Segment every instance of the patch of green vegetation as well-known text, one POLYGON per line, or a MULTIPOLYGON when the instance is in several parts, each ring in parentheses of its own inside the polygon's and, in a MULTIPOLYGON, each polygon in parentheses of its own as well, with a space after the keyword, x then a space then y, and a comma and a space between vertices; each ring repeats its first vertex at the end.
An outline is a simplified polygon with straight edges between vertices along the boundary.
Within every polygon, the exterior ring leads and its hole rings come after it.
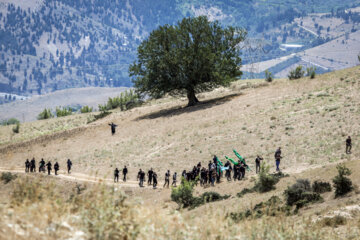
POLYGON ((184 179, 182 179, 182 184, 176 188, 172 188, 171 196, 171 200, 175 202, 179 205, 180 208, 185 208, 189 207, 190 209, 195 208, 203 204, 211 202, 218 201, 229 198, 231 196, 229 195, 225 195, 223 196, 218 193, 214 192, 206 192, 202 194, 202 195, 198 197, 194 197, 193 195, 194 185, 195 187, 197 181, 188 181, 184 179))
POLYGON ((52 118, 55 116, 52 114, 50 109, 46 109, 46 108, 40 113, 39 114, 37 118, 39 120, 47 119, 52 118))
POLYGON ((318 223, 321 225, 325 227, 330 227, 335 228, 341 225, 345 225, 347 221, 345 217, 338 215, 331 217, 325 217, 318 223))
POLYGON ((343 164, 338 164, 336 168, 337 168, 338 172, 338 175, 334 177, 333 182, 335 190, 335 197, 339 197, 342 196, 351 191, 354 189, 351 179, 350 180, 347 176, 351 175, 351 170, 348 168, 343 164))
POLYGON ((80 112, 83 113, 88 113, 93 111, 93 108, 88 106, 83 106, 82 108, 81 106, 80 112))
POLYGON ((244 188, 241 192, 237 193, 237 197, 241 197, 240 198, 249 193, 257 192, 262 193, 270 191, 275 189, 275 185, 278 183, 281 178, 287 177, 290 175, 280 172, 272 174, 269 174, 269 166, 263 164, 260 169, 260 172, 254 186, 251 188, 244 188))
POLYGON ((281 199, 277 196, 272 196, 271 198, 264 202, 259 202, 261 203, 255 205, 253 209, 248 209, 244 211, 240 212, 232 212, 226 215, 226 217, 231 219, 232 220, 237 223, 245 219, 252 218, 260 218, 264 216, 271 216, 273 217, 283 215, 290 215, 290 208, 282 204, 282 203, 281 199))
POLYGON ((288 76, 289 80, 291 80, 298 79, 303 77, 305 73, 303 69, 302 70, 302 66, 297 66, 295 69, 290 71, 288 76))
POLYGON ((330 192, 332 191, 331 184, 327 182, 320 181, 316 181, 314 182, 313 182, 312 186, 312 190, 317 193, 318 193, 322 194, 320 193, 330 192))
POLYGON ((56 115, 58 117, 62 117, 71 115, 73 113, 73 109, 69 107, 56 107, 56 111, 55 109, 56 115))
POLYGON ((17 175, 13 174, 10 172, 3 172, 1 175, 0 179, 6 184, 17 178, 17 175))
POLYGON ((4 120, 3 119, 0 123, 0 125, 6 126, 9 125, 14 125, 20 123, 20 121, 18 119, 14 118, 9 118, 11 119, 4 120))
POLYGON ((310 181, 306 179, 298 179, 295 184, 287 188, 284 192, 284 193, 286 200, 286 204, 289 206, 296 206, 296 210, 297 210, 309 204, 322 200, 322 198, 319 193, 315 192, 313 192, 311 188, 310 181))

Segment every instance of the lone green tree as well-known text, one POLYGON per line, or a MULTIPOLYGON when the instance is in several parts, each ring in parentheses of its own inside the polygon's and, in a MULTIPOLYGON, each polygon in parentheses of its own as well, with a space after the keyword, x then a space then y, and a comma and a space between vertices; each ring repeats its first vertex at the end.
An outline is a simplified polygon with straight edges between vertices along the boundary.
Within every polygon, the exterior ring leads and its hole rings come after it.
POLYGON ((204 16, 193 18, 185 18, 176 25, 167 25, 161 26, 149 34, 151 35, 138 46, 137 60, 129 68, 129 74, 138 93, 143 94, 147 94, 155 99, 163 96, 167 93, 171 95, 181 95, 186 94, 188 101, 188 106, 195 105, 198 101, 196 93, 210 90, 218 86, 225 86, 229 84, 242 74, 240 70, 241 62, 239 45, 246 38, 246 31, 242 29, 229 26, 230 27, 223 28, 218 21, 211 22, 204 16))

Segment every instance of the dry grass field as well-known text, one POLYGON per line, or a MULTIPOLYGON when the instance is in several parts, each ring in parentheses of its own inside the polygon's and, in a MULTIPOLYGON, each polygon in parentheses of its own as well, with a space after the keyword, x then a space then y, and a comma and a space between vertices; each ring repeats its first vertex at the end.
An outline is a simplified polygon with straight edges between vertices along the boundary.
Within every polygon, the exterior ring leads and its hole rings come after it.
POLYGON ((6 185, 1 183, 0 211, 5 211, 0 221, 0 237, 10 236, 14 239, 102 239, 97 236, 113 239, 126 238, 122 234, 127 231, 126 239, 252 239, 359 239, 360 211, 358 189, 341 199, 335 199, 333 192, 323 194, 324 201, 304 208, 297 215, 269 217, 247 220, 237 223, 226 217, 227 213, 242 211, 275 195, 281 197, 285 188, 300 178, 330 181, 336 174, 335 164, 343 162, 354 172, 350 177, 356 185, 360 185, 359 161, 360 153, 358 141, 360 134, 360 66, 318 76, 314 79, 305 78, 290 81, 283 78, 267 84, 262 80, 237 81, 228 88, 222 88, 198 95, 202 104, 186 109, 186 99, 165 98, 148 102, 141 107, 124 112, 115 110, 106 118, 87 124, 88 115, 77 115, 55 119, 32 122, 21 125, 20 133, 14 135, 9 126, 0 127, 0 165, 2 169, 21 170, 26 158, 32 158, 59 161, 61 170, 65 169, 68 157, 73 161, 74 176, 96 176, 111 180, 114 167, 129 166, 129 186, 121 183, 115 185, 115 194, 110 181, 102 181, 106 185, 97 185, 90 182, 36 175, 27 178, 18 173, 18 178, 6 185), (232 148, 245 157, 253 170, 256 155, 261 155, 274 172, 274 152, 280 145, 283 151, 282 170, 291 176, 283 179, 276 185, 276 190, 264 194, 252 193, 242 198, 236 197, 236 193, 254 184, 255 172, 249 172, 245 181, 219 184, 211 188, 195 188, 195 196, 209 190, 232 196, 228 199, 204 205, 193 210, 178 210, 176 204, 170 200, 170 190, 159 188, 155 190, 135 187, 136 174, 139 168, 147 170, 152 167, 158 173, 161 186, 166 169, 180 173, 184 169, 189 170, 199 162, 206 166, 215 153, 222 161, 225 155, 233 158, 232 148), (11 192, 18 188, 25 189, 35 183, 51 193, 38 196, 27 205, 20 201, 11 192), (344 212, 350 216, 340 227, 326 227, 321 219, 325 216, 332 216, 344 212), (117 222, 119 216, 110 214, 113 198, 122 192, 130 196, 115 209, 123 214, 123 228, 117 222), (79 204, 84 199, 66 200, 80 186, 86 186, 87 201, 79 204), (353 140, 353 150, 351 155, 345 155, 345 139, 349 134, 353 140), (111 121, 118 125, 116 134, 112 136, 108 125, 111 121), (28 226, 32 218, 39 221, 38 231, 28 226), (93 223, 83 222, 90 216, 97 216, 93 223), (100 208, 97 213, 91 212, 91 208, 100 208), (45 210, 35 213, 38 206, 45 210), (51 208, 63 210, 51 212, 51 208), (39 238, 33 236, 40 231, 39 238), (116 236, 113 229, 119 229, 116 236), (12 196, 4 199, 4 194, 12 196))

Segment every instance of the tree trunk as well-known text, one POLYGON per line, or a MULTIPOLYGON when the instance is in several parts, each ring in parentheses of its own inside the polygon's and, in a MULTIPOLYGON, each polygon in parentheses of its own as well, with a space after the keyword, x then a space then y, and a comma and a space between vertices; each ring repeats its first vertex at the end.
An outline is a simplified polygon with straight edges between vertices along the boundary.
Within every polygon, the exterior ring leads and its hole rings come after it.
POLYGON ((186 106, 190 107, 188 106, 192 106, 196 105, 199 101, 196 97, 195 92, 193 88, 189 89, 187 89, 187 90, 188 105, 186 106))

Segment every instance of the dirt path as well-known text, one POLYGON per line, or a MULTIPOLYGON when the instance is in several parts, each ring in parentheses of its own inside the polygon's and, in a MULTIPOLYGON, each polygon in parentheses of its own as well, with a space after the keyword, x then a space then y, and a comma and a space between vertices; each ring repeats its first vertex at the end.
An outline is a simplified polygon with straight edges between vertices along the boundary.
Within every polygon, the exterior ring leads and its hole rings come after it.
MULTIPOLYGON (((98 176, 92 176, 80 173, 76 173, 72 172, 71 174, 68 174, 63 171, 59 171, 62 172, 57 175, 52 174, 51 176, 60 178, 72 181, 78 181, 92 183, 104 183, 108 185, 112 185, 127 188, 139 188, 139 183, 136 181, 130 181, 124 182, 120 179, 119 183, 114 183, 113 179, 97 177, 98 176)), ((24 169, 18 168, 6 168, 0 167, 0 172, 7 172, 23 174, 38 174, 40 173, 24 173, 24 169)), ((148 186, 145 182, 143 188, 153 189, 152 188, 152 186, 148 186)), ((159 181, 158 186, 161 186, 161 183, 159 181)), ((44 175, 46 174, 45 172, 44 175)))

